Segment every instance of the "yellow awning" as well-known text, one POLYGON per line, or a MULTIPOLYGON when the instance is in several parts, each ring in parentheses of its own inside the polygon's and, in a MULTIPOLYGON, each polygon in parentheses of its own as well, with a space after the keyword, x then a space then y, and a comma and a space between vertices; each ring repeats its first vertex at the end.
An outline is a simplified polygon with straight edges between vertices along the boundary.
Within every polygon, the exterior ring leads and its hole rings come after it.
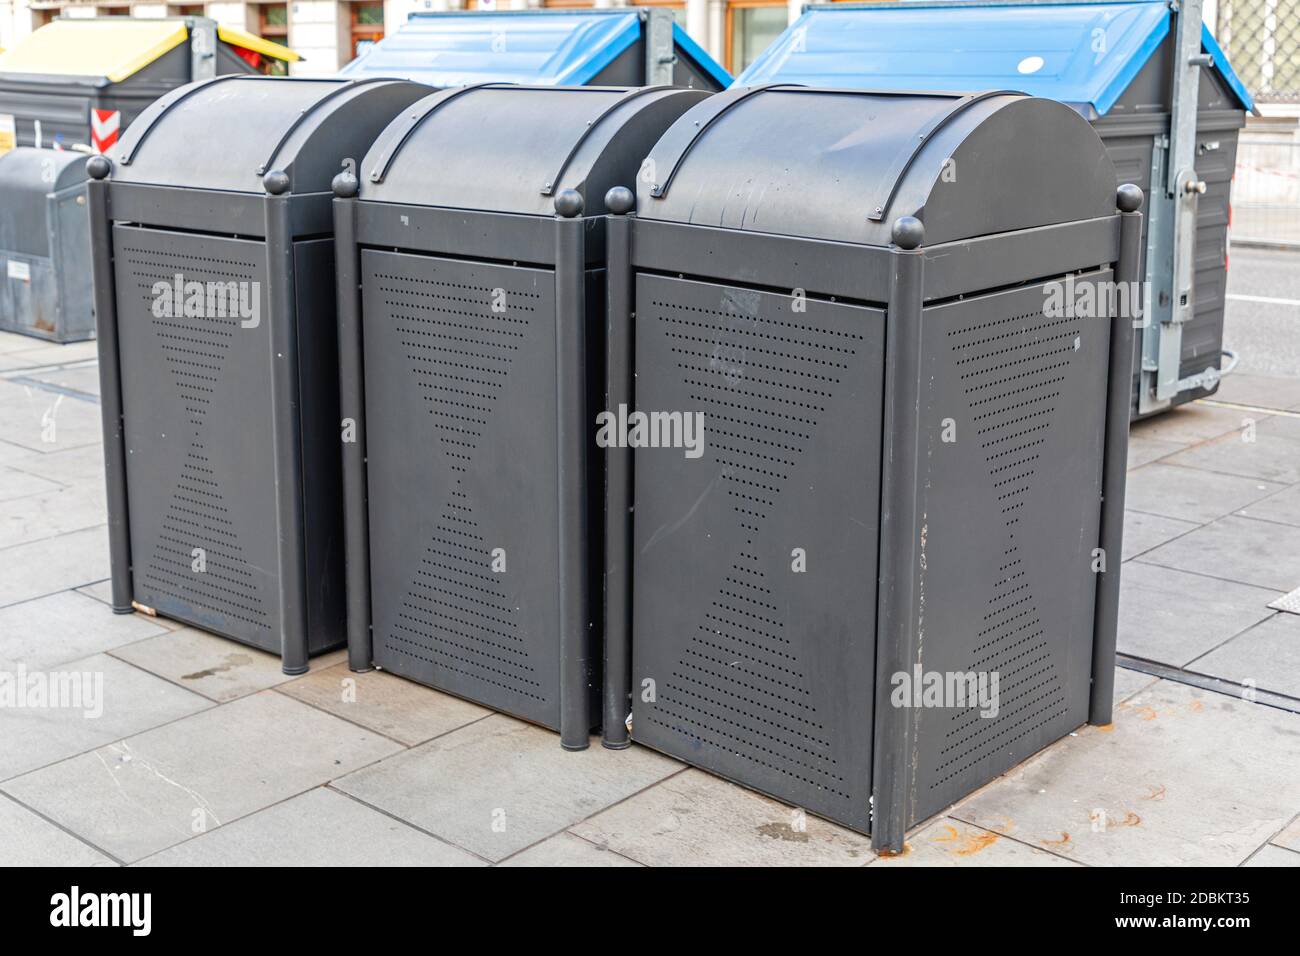
POLYGON ((269 57, 287 62, 294 62, 301 59, 300 55, 286 47, 236 28, 219 25, 218 34, 220 41, 252 51, 269 57))
POLYGON ((122 81, 184 42, 187 37, 186 25, 180 21, 132 20, 128 18, 82 19, 56 20, 38 29, 0 56, 0 72, 106 77, 111 83, 122 81))

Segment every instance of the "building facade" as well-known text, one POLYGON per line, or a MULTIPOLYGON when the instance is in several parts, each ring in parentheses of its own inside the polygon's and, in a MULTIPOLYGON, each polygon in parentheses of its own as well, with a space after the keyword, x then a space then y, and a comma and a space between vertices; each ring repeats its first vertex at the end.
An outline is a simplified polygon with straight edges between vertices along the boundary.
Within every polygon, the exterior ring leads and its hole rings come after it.
MULTIPOLYGON (((305 60, 293 66, 294 75, 330 75, 390 30, 395 30, 412 12, 469 9, 524 9, 538 7, 569 8, 630 5, 624 0, 286 0, 217 0, 205 3, 165 3, 134 0, 0 0, 0 49, 56 17, 205 15, 293 47, 305 60)), ((638 4, 671 7, 683 27, 719 61, 737 73, 798 16, 803 0, 652 0, 638 4)))

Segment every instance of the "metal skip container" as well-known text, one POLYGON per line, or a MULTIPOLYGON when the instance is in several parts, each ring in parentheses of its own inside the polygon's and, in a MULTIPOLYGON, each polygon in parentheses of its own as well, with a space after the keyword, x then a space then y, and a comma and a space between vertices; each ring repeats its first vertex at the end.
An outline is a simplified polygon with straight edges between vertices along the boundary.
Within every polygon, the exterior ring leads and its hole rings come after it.
POLYGON ((88 160, 91 239, 105 437, 113 609, 122 614, 141 607, 280 655, 287 673, 306 671, 308 656, 344 642, 344 605, 334 268, 330 181, 344 164, 355 165, 390 119, 429 90, 403 81, 225 77, 181 88, 154 103, 128 130, 112 156, 88 160))
POLYGON ((18 332, 58 342, 78 341, 94 337, 88 243, 86 233, 85 156, 75 152, 20 147, 0 156, 0 303, 0 330, 18 332))
POLYGON ((731 89, 683 115, 651 151, 633 214, 608 217, 609 329, 633 331, 609 343, 609 403, 648 418, 658 441, 606 449, 609 493, 609 577, 605 730, 619 744, 630 703, 633 740, 871 835, 877 848, 901 850, 904 830, 1083 724, 1110 721, 1132 351, 1132 310, 1124 295, 1140 277, 1141 190, 1117 186, 1104 144, 1081 116, 1057 102, 1004 92, 961 94, 878 93, 772 86, 731 89), (694 441, 672 441, 674 423, 695 421, 694 441))
POLYGON ((673 10, 666 7, 623 7, 603 8, 415 12, 400 27, 343 68, 339 75, 401 77, 437 87, 470 85, 491 80, 555 86, 622 86, 671 85, 718 91, 730 85, 732 77, 675 22, 673 10))
POLYGON ((383 669, 554 729, 568 749, 586 748, 596 718, 600 669, 598 637, 603 593, 603 481, 591 423, 603 403, 605 195, 609 189, 633 183, 645 155, 664 130, 706 93, 672 88, 526 87, 489 84, 438 91, 402 114, 374 145, 357 174, 336 179, 342 415, 356 427, 355 441, 344 443, 350 662, 354 670, 383 669))

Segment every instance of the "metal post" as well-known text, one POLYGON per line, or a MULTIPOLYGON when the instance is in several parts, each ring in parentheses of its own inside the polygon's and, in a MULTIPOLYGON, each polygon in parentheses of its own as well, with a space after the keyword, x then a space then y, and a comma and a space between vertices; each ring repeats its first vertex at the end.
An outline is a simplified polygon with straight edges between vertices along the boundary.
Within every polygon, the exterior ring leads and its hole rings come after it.
MULTIPOLYGON (((1140 319, 1141 295, 1131 294, 1115 300, 1132 304, 1128 309, 1112 307, 1100 531, 1100 545, 1105 563, 1099 574, 1095 599, 1092 676, 1089 706, 1089 724, 1106 725, 1112 721, 1114 675, 1120 583, 1130 408, 1134 322, 1140 319)), ((1120 211, 1120 245, 1115 277, 1118 289, 1131 290, 1141 286, 1142 222, 1142 191, 1134 185, 1124 184, 1117 190, 1117 207, 1120 211)))
MULTIPOLYGON (((602 744, 608 749, 625 749, 630 745, 626 719, 630 709, 631 663, 631 546, 633 511, 632 451, 613 442, 605 451, 606 473, 606 598, 604 640, 604 694, 602 744)), ((621 406, 632 407, 634 319, 630 249, 634 195, 627 187, 614 187, 605 197, 606 207, 611 213, 606 222, 607 248, 606 272, 607 294, 607 410, 618 416, 621 406)))
POLYGON ((93 297, 101 387, 101 408, 105 463, 112 607, 115 614, 133 613, 133 594, 126 467, 115 290, 112 226, 108 210, 111 162, 106 156, 93 156, 87 163, 87 196, 91 246, 93 297))
POLYGON ((282 669, 285 674, 300 674, 308 671, 307 589, 305 577, 305 533, 302 509, 302 458, 299 407, 300 401, 294 252, 288 174, 273 170, 264 176, 265 200, 265 226, 270 327, 270 345, 277 537, 278 541, 278 578, 282 641, 282 669))
POLYGON ((371 624, 369 546, 362 321, 361 317, 359 251, 356 239, 356 210, 359 181, 352 172, 342 172, 333 180, 337 294, 337 315, 341 425, 344 441, 342 446, 348 655, 349 668, 360 674, 372 669, 373 655, 371 624))
POLYGON ((875 722, 873 766, 872 847, 885 854, 900 853, 915 800, 915 721, 913 709, 893 707, 890 702, 891 675, 910 671, 919 658, 918 609, 915 596, 918 568, 918 460, 921 384, 921 329, 923 302, 923 225, 913 217, 902 217, 893 224, 892 270, 886 321, 884 454, 881 508, 875 722))
POLYGON ((667 8, 649 8, 641 13, 643 21, 645 38, 644 42, 646 62, 644 84, 648 86, 664 86, 673 84, 673 71, 676 58, 673 34, 674 20, 673 11, 667 8))
POLYGON ((555 290, 556 323, 558 538, 558 558, 561 745, 567 750, 587 749, 591 727, 590 642, 586 480, 588 428, 586 401, 585 221, 581 216, 583 201, 580 194, 571 189, 562 191, 555 199, 556 221, 555 290))

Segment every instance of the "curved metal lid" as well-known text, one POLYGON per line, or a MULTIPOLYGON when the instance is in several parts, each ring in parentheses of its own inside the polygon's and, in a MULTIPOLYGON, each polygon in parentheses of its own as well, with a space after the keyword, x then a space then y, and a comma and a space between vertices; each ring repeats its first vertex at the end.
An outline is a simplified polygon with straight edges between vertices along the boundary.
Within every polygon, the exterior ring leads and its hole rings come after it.
POLYGON ((711 98, 684 115, 652 149, 638 187, 638 215, 643 218, 868 244, 888 245, 892 220, 910 214, 926 223, 926 245, 1015 229, 1106 215, 1114 211, 1115 172, 1103 144, 1091 126, 1074 111, 1059 103, 1003 91, 968 94, 831 90, 778 86, 735 88, 711 98))
POLYGON ((28 147, 19 147, 0 155, 0 186, 11 199, 17 192, 29 192, 43 198, 46 194, 63 191, 87 180, 86 165, 87 155, 81 152, 28 147))
POLYGON ((632 186, 644 156, 663 131, 707 93, 675 88, 552 87, 485 84, 437 91, 406 110, 381 134, 359 170, 361 200, 542 215, 554 214, 554 196, 568 188, 583 194, 586 215, 602 214, 604 194, 612 185, 632 186))
POLYGON ((229 75, 181 87, 156 101, 132 123, 109 154, 115 165, 113 181, 256 193, 263 192, 262 175, 275 169, 288 173, 292 191, 299 193, 326 191, 343 158, 359 160, 378 132, 401 110, 430 91, 427 87, 405 81, 380 79, 344 80, 229 75))

